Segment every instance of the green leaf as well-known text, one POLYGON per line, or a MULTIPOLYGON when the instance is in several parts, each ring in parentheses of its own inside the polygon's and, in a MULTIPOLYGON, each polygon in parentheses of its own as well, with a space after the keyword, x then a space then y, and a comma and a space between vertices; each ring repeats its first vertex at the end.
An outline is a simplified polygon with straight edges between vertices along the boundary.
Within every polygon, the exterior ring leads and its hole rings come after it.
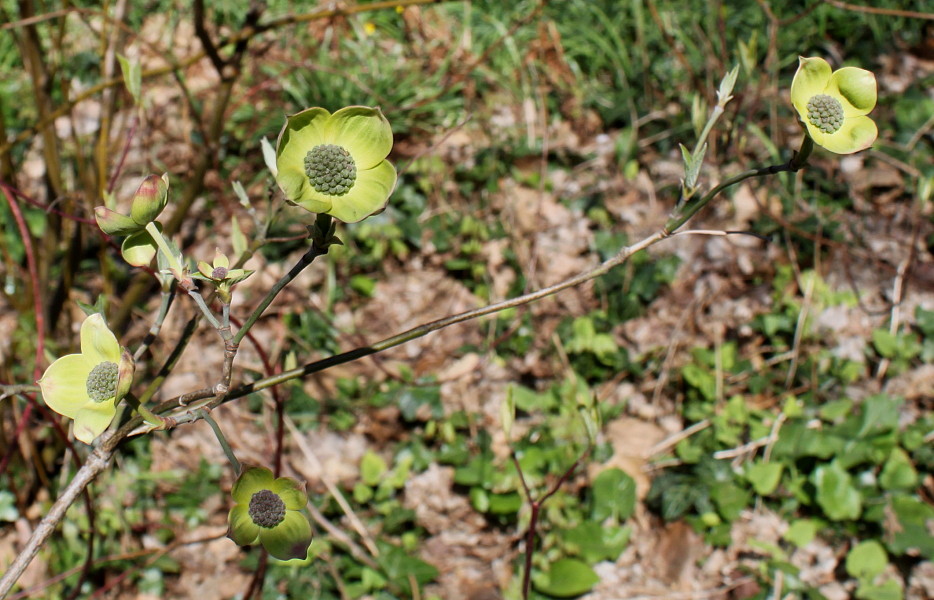
POLYGON ((706 449, 700 444, 695 442, 691 437, 678 442, 675 447, 675 451, 679 459, 688 464, 695 464, 701 461, 708 453, 706 449))
POLYGON ((125 238, 121 246, 121 254, 126 262, 134 266, 141 267, 149 266, 151 262, 156 256, 158 249, 154 240, 149 233, 144 230, 133 234, 125 238))
POLYGON ((934 337, 934 310, 926 310, 919 305, 916 309, 915 313, 916 325, 921 331, 925 337, 934 337))
POLYGON ((811 475, 811 479, 817 490, 816 498, 818 503, 829 518, 836 521, 858 519, 862 511, 862 498, 852 482, 852 477, 834 460, 833 462, 817 467, 811 475))
POLYGON ((903 400, 895 398, 882 394, 876 394, 863 400, 861 426, 855 437, 861 438, 871 435, 897 430, 901 404, 903 400))
POLYGON ((251 206, 250 201, 245 189, 239 180, 234 180, 232 183, 232 187, 240 203, 244 208, 248 208, 251 206))
POLYGON ((441 402, 440 387, 433 385, 427 385, 413 387, 407 386, 401 389, 395 399, 395 403, 399 408, 405 421, 424 420, 425 417, 439 419, 444 416, 444 409, 441 402))
POLYGON ((853 407, 853 401, 849 399, 840 399, 828 402, 822 405, 819 410, 819 415, 824 421, 833 422, 847 416, 852 413, 853 407))
POLYGON ((361 459, 360 470, 361 478, 365 484, 372 486, 377 485, 384 474, 388 471, 388 467, 384 459, 377 454, 371 451, 367 451, 361 459))
POLYGON ((826 459, 838 454, 846 443, 844 439, 825 431, 808 428, 807 424, 803 421, 790 422, 783 427, 779 435, 779 439, 773 449, 773 457, 778 459, 787 457, 794 458, 809 456, 826 459))
POLYGON ((617 468, 611 468, 603 471, 594 479, 592 489, 593 496, 592 507, 592 518, 599 522, 611 517, 620 521, 628 519, 634 511, 636 499, 636 488, 634 480, 623 471, 617 468))
POLYGON ((513 394, 514 386, 509 384, 506 391, 506 398, 500 404, 500 412, 501 424, 507 441, 509 441, 513 424, 515 420, 515 416, 516 406, 513 394))
POLYGON ((261 148, 265 164, 274 178, 277 177, 278 173, 275 149, 264 136, 261 140, 261 148))
POLYGON ((588 408, 582 407, 577 410, 583 422, 590 444, 596 445, 598 436, 600 429, 600 413, 598 408, 594 407, 588 408))
POLYGON ((377 542, 380 553, 378 561, 389 580, 394 581, 407 595, 411 596, 410 576, 420 585, 434 580, 438 574, 437 568, 420 559, 407 555, 403 549, 385 542, 377 542))
POLYGON ((884 465, 878 481, 884 490, 910 490, 915 488, 918 483, 918 474, 906 452, 900 448, 895 448, 884 465))
POLYGON ((703 157, 706 153, 707 145, 705 142, 702 147, 698 150, 698 156, 694 156, 683 144, 679 144, 683 158, 685 175, 684 182, 684 186, 687 193, 692 193, 697 181, 700 169, 703 163, 703 157))
POLYGON ((880 355, 886 358, 896 358, 898 351, 898 338, 887 330, 883 329, 877 329, 872 332, 872 338, 875 349, 880 355))
POLYGON ((366 297, 373 297, 376 286, 376 280, 361 274, 351 276, 350 281, 350 287, 355 291, 366 297))
POLYGON ((628 543, 632 532, 631 527, 611 526, 605 527, 595 521, 584 521, 576 527, 564 531, 562 536, 569 553, 581 556, 587 563, 591 564, 605 560, 615 561, 628 543))
POLYGON ((891 524, 886 520, 887 545, 890 552, 899 555, 910 553, 917 553, 929 560, 934 558, 934 537, 930 533, 929 528, 934 521, 934 509, 916 498, 902 495, 892 498, 890 506, 895 518, 891 524))
POLYGON ((752 485, 757 494, 762 495, 768 495, 775 491, 780 481, 783 468, 783 464, 772 462, 767 463, 761 462, 757 462, 750 467, 746 473, 746 477, 752 485))
POLYGON ((696 364, 692 363, 685 366, 682 370, 682 374, 687 383, 698 390, 706 400, 713 400, 716 396, 716 380, 714 374, 700 366, 696 364))
POLYGON ((411 452, 403 451, 397 455, 394 468, 380 483, 381 486, 388 486, 395 489, 401 489, 409 478, 415 458, 411 452))
POLYGON ((353 496, 356 503, 363 504, 368 502, 374 497, 373 488, 361 482, 357 482, 353 489, 353 496))
POLYGON ((547 410, 553 407, 557 404, 555 396, 550 392, 538 393, 524 386, 514 386, 514 396, 516 407, 520 410, 527 412, 531 412, 539 410, 547 410))
POLYGON ((131 61, 126 57, 122 55, 116 55, 120 64, 124 82, 128 90, 134 99, 134 103, 139 103, 141 92, 141 66, 138 60, 131 61))
POLYGON ((566 350, 570 353, 579 353, 591 351, 593 347, 593 340, 596 333, 595 327, 591 318, 585 316, 576 318, 572 324, 572 330, 573 334, 570 340, 566 344, 566 350))
POLYGON ((846 559, 846 569, 850 576, 862 580, 871 580, 884 571, 888 562, 887 554, 881 544, 874 540, 866 540, 853 547, 846 559))
POLYGON ((733 69, 726 73, 721 81, 717 94, 718 98, 718 104, 721 106, 725 106, 732 98, 732 92, 739 73, 740 66, 736 65, 733 69))
POLYGON ((809 544, 815 537, 820 526, 819 522, 813 519, 798 519, 791 523, 789 527, 783 535, 783 538, 800 548, 809 544))
POLYGON ((246 252, 248 245, 246 238, 239 225, 239 222, 236 216, 231 216, 231 239, 234 256, 236 261, 246 252))
POLYGON ((377 590, 384 589, 387 583, 386 579, 376 571, 368 567, 364 567, 361 574, 361 583, 366 590, 377 590))
POLYGON ((103 314, 107 314, 107 300, 106 295, 102 294, 96 298, 94 305, 87 304, 76 299, 75 301, 79 307, 86 316, 90 316, 98 313, 103 314))
POLYGON ((857 589, 855 597, 861 600, 903 600, 904 594, 902 587, 896 579, 889 579, 880 584, 876 585, 869 582, 861 583, 857 589))
POLYGON ((470 490, 469 495, 473 508, 479 512, 484 513, 489 512, 490 504, 489 494, 481 487, 472 487, 470 490))
POLYGON ((548 572, 542 576, 536 577, 534 582, 536 590, 544 594, 561 598, 574 597, 588 592, 600 579, 590 566, 579 560, 568 558, 563 558, 552 563, 548 572))
POLYGON ((747 507, 751 500, 749 492, 745 489, 735 484, 728 483, 726 484, 713 485, 710 492, 712 499, 716 505, 719 513, 726 521, 734 521, 739 517, 743 509, 747 507))
POLYGON ((522 497, 516 492, 501 494, 489 494, 488 499, 488 509, 491 514, 496 514, 509 515, 517 513, 520 509, 522 505, 522 497))

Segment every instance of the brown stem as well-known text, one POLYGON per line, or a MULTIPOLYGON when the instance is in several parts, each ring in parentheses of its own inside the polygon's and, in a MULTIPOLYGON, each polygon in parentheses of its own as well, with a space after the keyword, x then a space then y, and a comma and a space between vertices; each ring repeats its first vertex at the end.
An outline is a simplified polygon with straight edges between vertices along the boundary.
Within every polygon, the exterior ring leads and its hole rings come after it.
POLYGON ((205 13, 203 0, 195 0, 193 3, 193 12, 195 32, 205 52, 218 74, 222 76, 226 62, 219 54, 218 51, 205 26, 205 13))

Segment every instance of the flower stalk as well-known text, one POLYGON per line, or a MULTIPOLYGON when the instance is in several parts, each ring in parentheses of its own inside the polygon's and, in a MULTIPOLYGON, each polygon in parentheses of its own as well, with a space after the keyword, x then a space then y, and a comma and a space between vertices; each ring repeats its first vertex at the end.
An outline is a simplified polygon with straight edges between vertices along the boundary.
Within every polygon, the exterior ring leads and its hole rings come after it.
POLYGON ((218 441, 225 453, 235 473, 238 474, 241 472, 241 463, 237 458, 225 436, 217 423, 211 415, 209 409, 202 408, 195 411, 198 415, 207 422, 213 431, 218 441))

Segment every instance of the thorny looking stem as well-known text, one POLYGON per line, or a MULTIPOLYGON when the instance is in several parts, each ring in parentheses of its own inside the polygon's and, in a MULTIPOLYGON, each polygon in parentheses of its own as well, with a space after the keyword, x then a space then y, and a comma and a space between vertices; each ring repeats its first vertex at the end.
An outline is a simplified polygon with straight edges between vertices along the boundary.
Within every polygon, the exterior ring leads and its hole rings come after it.
MULTIPOLYGON (((731 185, 752 177, 799 170, 803 167, 813 146, 811 140, 805 135, 801 150, 787 163, 748 171, 722 182, 701 198, 687 205, 660 230, 632 246, 622 248, 617 254, 593 269, 554 285, 514 298, 424 324, 366 347, 362 347, 262 379, 219 395, 214 389, 200 390, 163 402, 153 409, 153 413, 161 413, 194 401, 214 397, 211 401, 193 408, 213 408, 223 403, 278 384, 385 350, 455 324, 535 301, 594 279, 625 262, 634 254, 666 239, 723 190, 731 185)), ((77 473, 36 528, 20 553, 0 580, 0 599, 4 598, 62 519, 67 509, 90 482, 107 467, 117 446, 126 438, 135 433, 143 419, 135 416, 92 452, 85 464, 77 473)), ((180 354, 180 350, 171 356, 153 383, 141 397, 141 401, 148 400, 158 387, 157 383, 166 374, 180 354)), ((193 411, 186 409, 186 414, 173 418, 166 428, 198 420, 193 411)), ((194 327, 191 321, 185 332, 189 336, 193 333, 194 327)), ((185 344, 179 344, 176 348, 183 348, 185 344)))

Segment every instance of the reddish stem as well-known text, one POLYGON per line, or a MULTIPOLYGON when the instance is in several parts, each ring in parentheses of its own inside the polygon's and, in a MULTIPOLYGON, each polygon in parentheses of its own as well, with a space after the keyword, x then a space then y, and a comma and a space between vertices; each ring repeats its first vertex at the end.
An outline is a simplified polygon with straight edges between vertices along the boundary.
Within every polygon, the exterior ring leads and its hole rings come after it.
POLYGON ((34 369, 34 377, 37 381, 42 375, 41 365, 44 354, 45 325, 39 285, 38 271, 30 234, 21 210, 7 186, 3 185, 2 188, 18 227, 23 242, 29 276, 31 281, 36 325, 37 346, 36 351, 36 359, 34 369))

